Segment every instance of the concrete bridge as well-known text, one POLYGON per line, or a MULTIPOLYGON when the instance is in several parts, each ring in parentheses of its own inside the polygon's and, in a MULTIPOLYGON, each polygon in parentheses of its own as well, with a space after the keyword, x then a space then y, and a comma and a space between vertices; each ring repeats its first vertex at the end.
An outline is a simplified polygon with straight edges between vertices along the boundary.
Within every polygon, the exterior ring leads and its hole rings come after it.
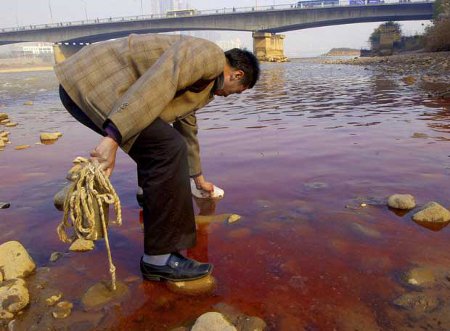
POLYGON ((195 30, 224 30, 247 31, 253 32, 255 53, 261 59, 269 57, 269 53, 277 58, 284 57, 283 50, 283 36, 276 33, 309 28, 334 25, 368 22, 398 21, 413 20, 426 20, 432 18, 433 10, 433 3, 428 1, 424 2, 416 2, 380 4, 350 5, 341 3, 340 5, 326 5, 331 2, 317 2, 315 7, 302 8, 294 4, 277 6, 241 8, 227 8, 209 11, 198 11, 192 10, 180 17, 160 16, 140 16, 113 18, 51 24, 25 26, 16 28, 0 29, 0 44, 6 44, 30 41, 39 42, 53 42, 61 45, 62 56, 68 56, 82 45, 98 41, 121 37, 133 33, 165 32, 195 30))

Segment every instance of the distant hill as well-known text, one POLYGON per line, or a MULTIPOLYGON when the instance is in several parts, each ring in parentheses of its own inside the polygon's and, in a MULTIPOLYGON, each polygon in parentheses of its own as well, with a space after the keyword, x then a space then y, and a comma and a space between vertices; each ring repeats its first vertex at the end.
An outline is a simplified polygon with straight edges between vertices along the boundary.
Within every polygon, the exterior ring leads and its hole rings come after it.
POLYGON ((360 51, 359 49, 343 48, 333 48, 325 54, 323 55, 326 56, 360 56, 360 51))

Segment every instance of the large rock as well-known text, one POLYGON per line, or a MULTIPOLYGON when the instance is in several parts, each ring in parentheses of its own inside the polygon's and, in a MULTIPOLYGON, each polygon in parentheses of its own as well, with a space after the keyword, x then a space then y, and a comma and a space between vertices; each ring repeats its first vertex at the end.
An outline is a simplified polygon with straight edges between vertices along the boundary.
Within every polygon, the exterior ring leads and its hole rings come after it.
POLYGON ((392 194, 388 199, 388 206, 392 208, 399 209, 406 209, 404 210, 412 209, 416 206, 415 197, 409 194, 392 194))
POLYGON ((4 280, 8 280, 16 278, 25 277, 34 271, 36 267, 35 263, 26 250, 19 242, 15 241, 11 241, 0 245, 0 269, 3 275, 4 280))
POLYGON ((93 241, 80 238, 78 238, 73 242, 69 248, 70 251, 82 252, 89 251, 93 250, 95 247, 95 245, 93 241))
POLYGON ((0 310, 5 310, 11 313, 16 313, 20 311, 28 305, 29 301, 29 293, 24 280, 22 279, 14 279, 2 283, 0 289, 0 310))
POLYGON ((413 215, 413 220, 421 225, 422 225, 433 230, 439 230, 450 222, 450 212, 445 208, 439 204, 435 202, 430 202, 424 206, 420 211, 413 215))
POLYGON ((226 320, 222 314, 215 312, 209 312, 200 316, 196 321, 191 330, 192 331, 238 331, 231 323, 226 320))
POLYGON ((196 280, 186 281, 168 281, 167 284, 168 287, 171 291, 185 295, 203 295, 212 292, 216 287, 216 281, 214 277, 210 275, 206 276, 196 280))

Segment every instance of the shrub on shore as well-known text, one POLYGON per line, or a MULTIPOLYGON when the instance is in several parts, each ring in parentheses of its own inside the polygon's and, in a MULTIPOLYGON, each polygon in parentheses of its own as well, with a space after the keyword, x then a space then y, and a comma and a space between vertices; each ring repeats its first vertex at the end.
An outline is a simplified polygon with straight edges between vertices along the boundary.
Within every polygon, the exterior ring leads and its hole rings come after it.
POLYGON ((436 0, 434 7, 435 7, 433 26, 427 28, 425 34, 426 46, 427 50, 432 51, 450 51, 450 0, 436 0))

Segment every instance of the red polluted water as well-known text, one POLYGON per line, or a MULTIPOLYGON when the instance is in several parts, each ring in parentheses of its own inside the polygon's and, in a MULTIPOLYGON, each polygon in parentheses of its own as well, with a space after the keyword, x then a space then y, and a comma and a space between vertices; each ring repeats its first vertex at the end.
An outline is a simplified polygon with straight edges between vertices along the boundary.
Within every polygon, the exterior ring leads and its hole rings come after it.
MULTIPOLYGON (((387 196, 396 193, 414 194, 419 207, 432 200, 449 208, 448 185, 449 173, 450 103, 429 97, 419 87, 400 84, 396 75, 350 66, 294 62, 263 66, 261 82, 251 91, 224 99, 218 98, 198 113, 203 170, 206 178, 225 190, 225 199, 207 205, 195 206, 197 214, 239 214, 242 218, 237 223, 216 222, 198 225, 198 245, 185 253, 191 257, 214 264, 213 275, 217 283, 213 293, 197 296, 182 295, 170 291, 165 283, 143 281, 140 275, 139 261, 144 249, 139 207, 135 198, 137 185, 135 164, 123 153, 119 154, 112 181, 122 201, 123 225, 109 229, 113 257, 119 279, 129 286, 129 294, 118 303, 107 306, 99 312, 85 312, 80 299, 90 286, 109 277, 105 245, 97 241, 95 250, 84 253, 67 253, 55 263, 49 262, 51 252, 67 252, 67 245, 58 241, 55 229, 63 215, 53 208, 53 195, 64 186, 66 173, 76 156, 87 156, 100 138, 70 117, 58 100, 56 80, 52 72, 39 72, 0 74, 1 112, 6 112, 19 126, 9 129, 11 143, 0 154, 1 189, 0 201, 11 202, 11 208, 0 210, 0 243, 16 239, 25 246, 39 267, 50 267, 51 285, 64 293, 64 298, 74 303, 73 316, 67 319, 68 329, 103 330, 170 330, 180 326, 190 326, 202 314, 227 304, 245 315, 263 318, 269 330, 444 330, 450 328, 449 226, 433 231, 413 222, 411 217, 416 210, 401 214, 389 209, 386 204, 387 196), (434 281, 423 288, 407 282, 406 274, 415 268, 425 268, 434 274, 434 281), (61 131, 64 135, 52 145, 39 145, 39 132, 61 131), (400 297, 412 294, 424 295, 427 307, 413 300, 402 305, 400 297), (27 150, 15 151, 14 145, 31 144, 27 150), (80 324, 84 314, 90 314, 88 321, 80 324), (34 101, 30 107, 23 104, 28 100, 34 101)), ((33 313, 31 305, 18 321, 33 313)))

